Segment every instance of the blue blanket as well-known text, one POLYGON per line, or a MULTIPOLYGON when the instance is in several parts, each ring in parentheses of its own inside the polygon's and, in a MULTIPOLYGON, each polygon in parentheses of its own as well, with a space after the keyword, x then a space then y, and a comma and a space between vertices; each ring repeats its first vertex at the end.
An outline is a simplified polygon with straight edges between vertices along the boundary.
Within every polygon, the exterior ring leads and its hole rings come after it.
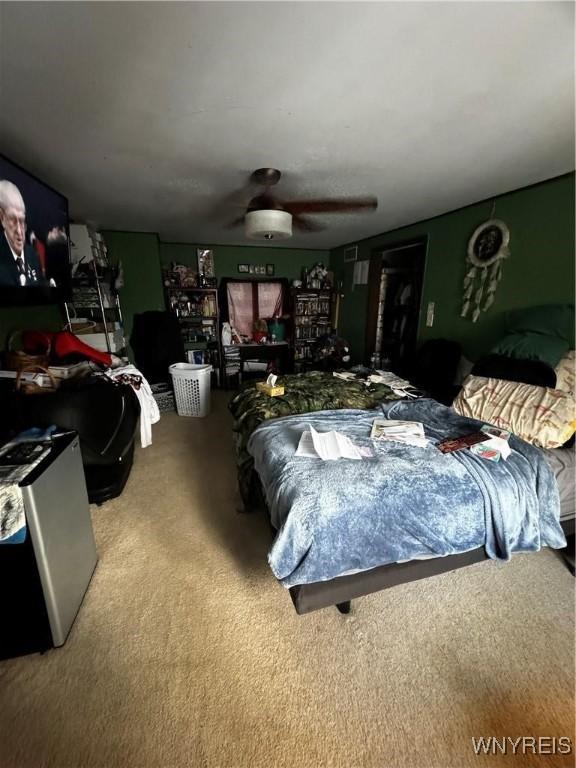
POLYGON ((353 410, 325 411, 282 418, 265 423, 254 432, 247 446, 263 485, 273 525, 279 530, 268 557, 275 576, 287 587, 321 581, 391 563, 429 556, 446 556, 485 546, 488 557, 508 560, 513 552, 538 551, 543 545, 558 549, 567 543, 559 523, 559 495, 555 479, 540 450, 513 436, 509 439, 512 451, 507 461, 491 462, 476 456, 467 449, 444 455, 434 445, 443 439, 477 431, 481 425, 430 399, 416 401, 391 403, 373 411, 353 410), (319 432, 336 430, 350 437, 357 446, 369 447, 374 456, 359 461, 349 460, 328 461, 294 456, 303 431, 312 426, 319 432), (425 449, 387 441, 372 441, 369 436, 374 418, 384 415, 389 418, 422 422, 431 444, 425 449))

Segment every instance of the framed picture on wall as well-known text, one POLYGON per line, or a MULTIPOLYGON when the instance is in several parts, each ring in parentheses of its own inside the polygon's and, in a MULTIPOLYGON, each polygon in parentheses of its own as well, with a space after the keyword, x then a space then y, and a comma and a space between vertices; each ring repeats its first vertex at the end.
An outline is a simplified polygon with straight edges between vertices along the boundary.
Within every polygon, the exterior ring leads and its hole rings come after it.
POLYGON ((248 273, 249 271, 249 265, 247 264, 238 264, 238 272, 241 273, 248 273))
POLYGON ((275 272, 275 268, 274 264, 266 264, 266 275, 269 276, 274 276, 275 272))
POLYGON ((205 277, 213 278, 215 276, 214 269, 214 252, 210 249, 197 249, 198 271, 199 274, 205 277))
POLYGON ((359 246, 356 245, 345 248, 344 253, 344 262, 352 262, 357 260, 358 251, 358 247, 359 246))
POLYGON ((256 270, 255 265, 251 265, 253 264, 249 265, 249 273, 251 274, 255 274, 256 270))

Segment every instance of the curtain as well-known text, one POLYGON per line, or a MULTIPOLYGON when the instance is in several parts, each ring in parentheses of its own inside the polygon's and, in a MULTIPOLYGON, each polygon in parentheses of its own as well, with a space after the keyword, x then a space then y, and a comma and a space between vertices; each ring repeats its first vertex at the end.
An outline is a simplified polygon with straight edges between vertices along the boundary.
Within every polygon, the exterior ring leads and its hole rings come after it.
POLYGON ((237 331, 242 336, 252 337, 254 317, 253 316, 253 294, 252 283, 248 282, 229 282, 227 287, 229 315, 230 323, 237 331))
POLYGON ((282 287, 281 283, 273 282, 258 283, 257 289, 258 291, 258 310, 259 318, 267 319, 282 314, 282 287))
POLYGON ((266 282, 246 281, 238 282, 230 281, 227 285, 227 294, 229 317, 230 322, 240 335, 252 338, 254 321, 261 318, 266 319, 282 314, 283 298, 283 286, 281 282, 266 282))

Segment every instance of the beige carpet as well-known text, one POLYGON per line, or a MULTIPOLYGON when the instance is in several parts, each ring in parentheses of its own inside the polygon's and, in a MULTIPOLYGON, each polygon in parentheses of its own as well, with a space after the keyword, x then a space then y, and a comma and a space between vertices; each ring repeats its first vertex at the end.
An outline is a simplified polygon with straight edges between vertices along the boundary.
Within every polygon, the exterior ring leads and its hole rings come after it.
POLYGON ((265 560, 270 535, 262 517, 239 515, 230 427, 223 393, 216 393, 214 414, 200 421, 166 414, 154 431, 154 447, 139 452, 124 496, 92 511, 100 562, 68 642, 62 649, 0 663, 0 768, 115 768, 232 768, 437 766, 441 768, 485 765, 573 765, 573 757, 475 757, 472 736, 574 736, 574 579, 554 552, 518 556, 506 566, 488 562, 357 600, 348 618, 331 608, 298 618, 287 592, 274 580, 265 560))

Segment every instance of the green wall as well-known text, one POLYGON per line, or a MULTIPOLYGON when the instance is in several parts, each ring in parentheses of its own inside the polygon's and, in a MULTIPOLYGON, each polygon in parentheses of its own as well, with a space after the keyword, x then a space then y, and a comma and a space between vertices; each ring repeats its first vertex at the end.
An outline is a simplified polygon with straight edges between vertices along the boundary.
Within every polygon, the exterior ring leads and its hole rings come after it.
POLYGON ((238 276, 237 263, 275 264, 275 276, 291 279, 299 278, 303 267, 309 267, 322 260, 327 266, 329 259, 329 251, 259 247, 225 246, 199 246, 195 244, 161 243, 156 234, 116 231, 102 231, 107 246, 110 260, 115 264, 122 260, 124 275, 124 287, 119 291, 126 338, 130 337, 134 314, 150 310, 164 310, 165 306, 161 267, 173 261, 193 266, 197 265, 197 247, 211 247, 214 251, 215 269, 217 278, 238 276))
MULTIPOLYGON (((366 239, 358 242, 358 259, 368 259, 374 249, 423 236, 429 237, 419 328, 419 340, 442 337, 456 340, 462 344, 464 354, 472 359, 486 353, 503 334, 505 312, 511 309, 553 303, 574 303, 574 206, 574 174, 568 174, 537 185, 525 188, 418 223, 366 239), (490 216, 495 201, 495 216, 505 221, 511 231, 510 256, 504 263, 502 276, 493 306, 474 323, 469 319, 460 317, 463 279, 466 271, 465 258, 468 240, 476 227, 490 216), (435 302, 435 320, 432 328, 425 327, 427 302, 435 302)), ((350 343, 355 361, 364 360, 373 350, 365 350, 365 335, 368 286, 352 286, 353 263, 343 263, 343 246, 331 251, 330 265, 337 280, 343 280, 339 330, 350 343)))
POLYGON ((51 331, 57 331, 63 328, 65 321, 65 314, 58 305, 45 305, 41 306, 21 307, 0 307, 0 349, 4 350, 9 336, 16 330, 37 329, 51 331))
POLYGON ((121 260, 124 274, 124 287, 119 290, 120 305, 123 313, 125 337, 130 338, 134 315, 148 310, 165 310, 165 305, 162 285, 159 252, 159 240, 156 234, 114 231, 103 231, 103 236, 106 243, 111 263, 116 264, 121 260))
POLYGON ((163 265, 168 264, 173 261, 191 266, 197 266, 197 248, 212 248, 214 252, 215 275, 219 279, 226 277, 249 277, 249 275, 238 273, 238 264, 244 263, 253 264, 275 264, 275 277, 283 277, 291 280, 300 278, 303 267, 311 267, 318 262, 323 262, 327 267, 331 253, 327 250, 303 249, 294 249, 264 246, 243 246, 203 245, 172 243, 161 242, 160 247, 160 260, 163 265))

